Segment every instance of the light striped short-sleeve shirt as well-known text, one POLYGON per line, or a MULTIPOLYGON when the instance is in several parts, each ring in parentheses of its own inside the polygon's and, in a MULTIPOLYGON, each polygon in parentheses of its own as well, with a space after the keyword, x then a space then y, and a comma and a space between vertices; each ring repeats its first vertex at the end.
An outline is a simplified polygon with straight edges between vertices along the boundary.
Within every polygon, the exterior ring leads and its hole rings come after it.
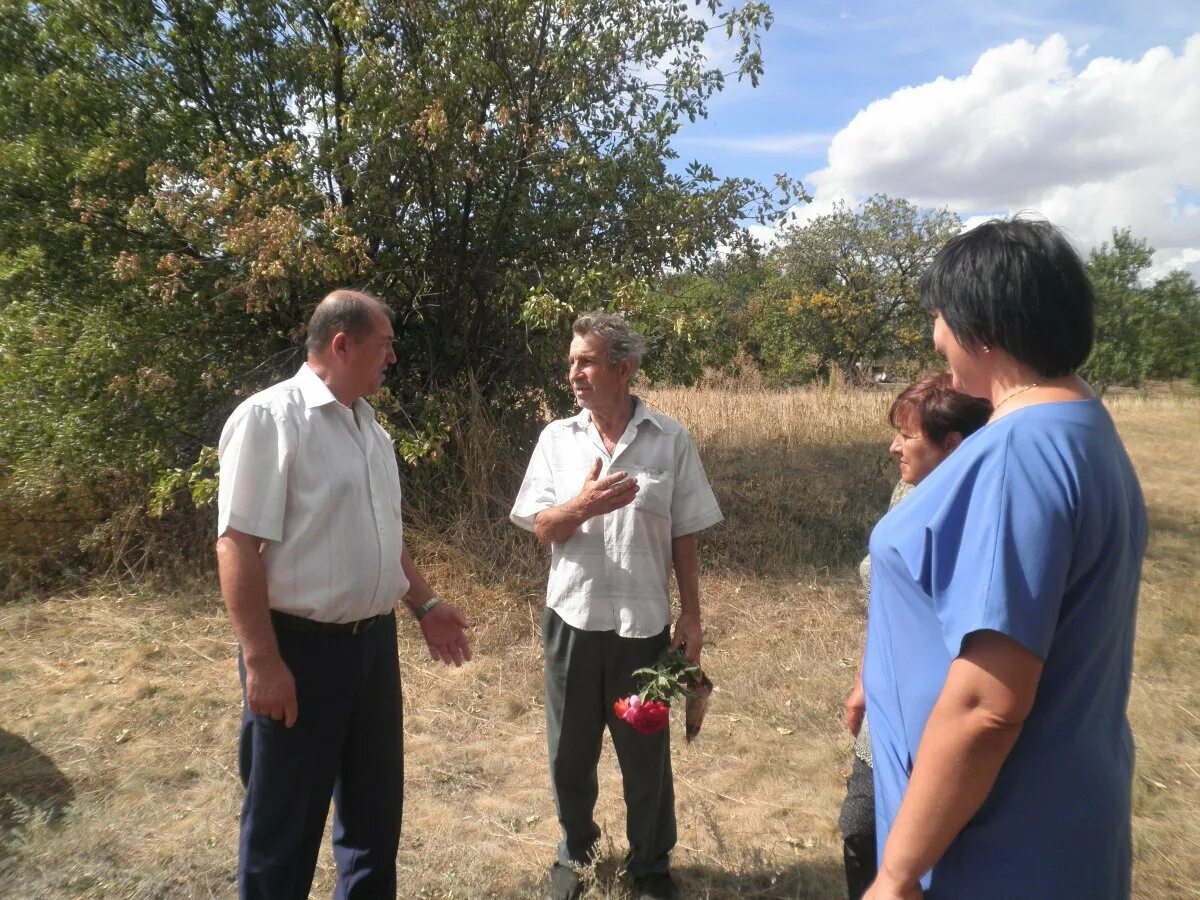
POLYGON ((610 455, 586 409, 574 417, 551 422, 542 432, 509 518, 516 524, 531 531, 537 514, 577 496, 596 458, 602 461, 601 477, 612 471, 625 471, 638 480, 640 490, 631 505, 588 520, 568 540, 552 544, 551 570, 547 590, 547 605, 572 626, 584 630, 612 630, 625 637, 648 637, 660 634, 670 621, 670 583, 673 539, 700 531, 722 521, 723 517, 707 479, 694 442, 682 425, 668 416, 650 410, 638 399, 632 419, 610 455))
POLYGON ((219 445, 218 537, 230 527, 262 539, 270 608, 325 622, 350 622, 391 611, 410 586, 400 563, 403 544, 399 474, 392 442, 367 402, 359 398, 352 409, 341 404, 313 370, 305 364, 295 376, 247 398, 225 423, 219 445))

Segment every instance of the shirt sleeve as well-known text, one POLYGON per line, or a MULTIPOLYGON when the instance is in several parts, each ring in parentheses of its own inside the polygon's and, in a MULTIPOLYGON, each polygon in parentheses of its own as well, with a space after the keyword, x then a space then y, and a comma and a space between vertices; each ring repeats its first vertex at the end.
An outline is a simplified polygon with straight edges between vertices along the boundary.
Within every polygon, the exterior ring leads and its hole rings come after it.
MULTIPOLYGON (((1068 471, 1048 448, 1021 445, 1011 437, 954 485, 927 530, 920 577, 933 600, 948 652, 957 657, 967 636, 979 630, 991 630, 1012 638, 1040 658, 1046 659, 1054 636, 1070 570, 1075 532, 1073 494, 1068 471)), ((934 480, 929 488, 942 486, 934 480)))
POLYGON ((723 516, 705 473, 696 446, 690 435, 685 432, 680 435, 676 449, 676 461, 675 484, 671 506, 671 529, 672 539, 698 532, 722 521, 723 516))
POLYGON ((534 531, 534 518, 542 511, 556 506, 559 502, 555 493, 554 480, 547 446, 548 440, 544 430, 533 452, 513 507, 510 513, 511 522, 529 531, 534 531))
POLYGON ((286 426, 265 408, 254 406, 235 412, 226 425, 219 447, 218 538, 230 528, 270 541, 282 541, 288 470, 292 456, 292 446, 286 426))

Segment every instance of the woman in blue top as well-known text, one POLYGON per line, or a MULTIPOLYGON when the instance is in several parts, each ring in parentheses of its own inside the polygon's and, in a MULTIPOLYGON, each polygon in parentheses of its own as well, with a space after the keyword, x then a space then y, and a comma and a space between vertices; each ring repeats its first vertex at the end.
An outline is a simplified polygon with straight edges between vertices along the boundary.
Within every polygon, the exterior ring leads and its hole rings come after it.
POLYGON ((1131 675, 1136 601, 1148 527, 1137 478, 1106 410, 1076 373, 1093 342, 1093 295, 1082 262, 1060 233, 1046 222, 992 221, 957 237, 936 257, 921 282, 922 301, 934 313, 934 345, 947 358, 957 389, 993 401, 992 421, 969 438, 878 524, 871 537, 872 592, 863 676, 872 731, 880 869, 867 900, 926 898, 1098 900, 1128 897, 1130 890, 1130 794, 1134 754, 1126 713, 1131 675))
MULTIPOLYGON (((888 410, 888 421, 897 431, 888 451, 898 460, 900 481, 895 486, 888 509, 892 509, 959 446, 963 440, 986 424, 993 410, 989 400, 969 396, 952 388, 952 375, 941 372, 920 379, 901 391, 888 410)), ((874 790, 869 731, 860 665, 856 683, 845 703, 846 725, 855 738, 853 767, 847 781, 847 794, 839 816, 839 828, 843 835, 843 855, 849 900, 860 900, 876 877, 877 853, 874 790)), ((869 603, 871 579, 870 556, 860 563, 859 574, 869 603)))

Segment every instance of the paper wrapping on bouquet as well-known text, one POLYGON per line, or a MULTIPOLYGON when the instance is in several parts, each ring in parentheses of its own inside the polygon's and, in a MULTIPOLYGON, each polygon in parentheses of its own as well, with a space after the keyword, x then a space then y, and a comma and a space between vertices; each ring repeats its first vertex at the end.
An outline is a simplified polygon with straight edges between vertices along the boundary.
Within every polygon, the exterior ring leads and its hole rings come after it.
POLYGON ((687 698, 685 712, 685 726, 686 742, 690 743, 698 736, 714 687, 710 679, 701 670, 697 684, 693 684, 691 688, 693 695, 687 698))

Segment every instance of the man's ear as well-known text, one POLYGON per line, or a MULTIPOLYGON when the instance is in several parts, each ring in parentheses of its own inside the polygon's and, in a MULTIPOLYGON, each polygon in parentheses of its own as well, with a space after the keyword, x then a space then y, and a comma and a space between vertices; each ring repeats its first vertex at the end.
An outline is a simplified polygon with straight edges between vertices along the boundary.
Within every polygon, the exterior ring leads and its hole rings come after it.
POLYGON ((336 356, 341 356, 345 354, 349 347, 349 336, 344 332, 338 332, 333 338, 330 345, 331 352, 336 356))
POLYGON ((962 433, 955 431, 951 431, 946 436, 943 442, 943 449, 948 453, 953 451, 959 447, 964 439, 962 433))
POLYGON ((632 359, 626 359, 619 364, 619 368, 621 373, 622 379, 627 383, 631 383, 635 369, 635 365, 632 359))

